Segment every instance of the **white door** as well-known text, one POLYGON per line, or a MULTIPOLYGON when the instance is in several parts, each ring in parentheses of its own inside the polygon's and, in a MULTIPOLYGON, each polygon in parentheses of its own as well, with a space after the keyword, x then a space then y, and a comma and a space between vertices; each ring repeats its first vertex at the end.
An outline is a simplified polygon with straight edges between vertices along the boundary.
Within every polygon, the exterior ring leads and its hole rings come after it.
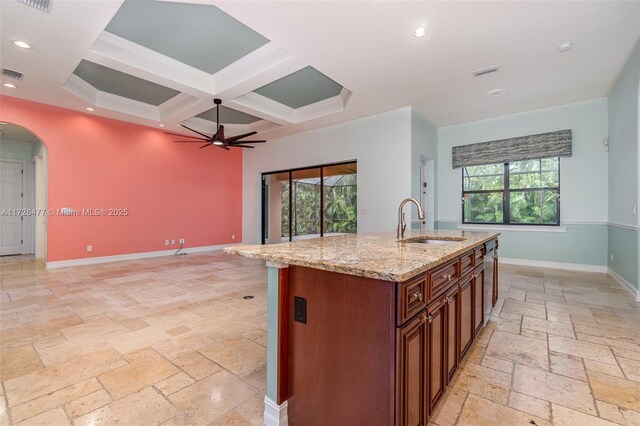
POLYGON ((21 163, 6 161, 0 161, 0 255, 23 254, 23 248, 22 223, 20 210, 23 208, 23 167, 21 163))

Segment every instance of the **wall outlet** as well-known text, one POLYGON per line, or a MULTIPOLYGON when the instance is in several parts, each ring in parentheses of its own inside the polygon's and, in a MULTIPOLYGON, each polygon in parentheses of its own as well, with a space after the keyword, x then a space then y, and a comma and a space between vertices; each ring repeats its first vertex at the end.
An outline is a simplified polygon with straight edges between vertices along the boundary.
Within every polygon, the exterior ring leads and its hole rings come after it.
POLYGON ((232 240, 235 240, 235 235, 234 233, 231 237, 232 240))
POLYGON ((87 245, 86 249, 88 253, 89 252, 92 252, 92 245, 87 245))
POLYGON ((169 240, 165 240, 165 244, 164 242, 165 246, 167 246, 169 245, 169 240))
POLYGON ((175 245, 175 240, 171 240, 171 245, 175 245))
POLYGON ((180 239, 179 242, 179 244, 183 245, 185 242, 185 240, 184 239, 180 239))

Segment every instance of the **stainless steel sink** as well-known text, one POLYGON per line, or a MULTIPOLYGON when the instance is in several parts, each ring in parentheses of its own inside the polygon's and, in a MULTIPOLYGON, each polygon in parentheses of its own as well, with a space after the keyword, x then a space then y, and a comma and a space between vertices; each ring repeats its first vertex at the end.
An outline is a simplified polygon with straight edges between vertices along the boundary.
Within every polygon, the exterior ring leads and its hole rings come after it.
POLYGON ((431 244, 434 245, 444 245, 458 243, 465 240, 464 238, 446 237, 439 238, 427 237, 418 237, 400 241, 403 243, 431 244))

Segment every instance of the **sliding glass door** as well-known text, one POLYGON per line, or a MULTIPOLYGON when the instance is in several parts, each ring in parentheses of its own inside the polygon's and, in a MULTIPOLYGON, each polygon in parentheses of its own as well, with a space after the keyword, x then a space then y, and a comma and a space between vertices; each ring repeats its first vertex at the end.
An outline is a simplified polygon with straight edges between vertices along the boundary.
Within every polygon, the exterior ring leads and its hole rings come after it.
POLYGON ((341 233, 355 233, 357 229, 357 162, 335 164, 265 173, 262 176, 262 243, 274 243, 341 233))

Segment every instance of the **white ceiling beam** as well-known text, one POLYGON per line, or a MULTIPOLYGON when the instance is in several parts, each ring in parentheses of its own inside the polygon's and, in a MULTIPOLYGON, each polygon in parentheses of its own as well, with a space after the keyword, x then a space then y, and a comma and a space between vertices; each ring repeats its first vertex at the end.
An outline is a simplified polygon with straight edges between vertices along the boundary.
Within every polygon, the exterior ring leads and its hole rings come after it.
POLYGON ((99 64, 172 89, 197 97, 206 97, 212 95, 212 82, 211 75, 171 58, 105 31, 87 53, 85 59, 99 64))

